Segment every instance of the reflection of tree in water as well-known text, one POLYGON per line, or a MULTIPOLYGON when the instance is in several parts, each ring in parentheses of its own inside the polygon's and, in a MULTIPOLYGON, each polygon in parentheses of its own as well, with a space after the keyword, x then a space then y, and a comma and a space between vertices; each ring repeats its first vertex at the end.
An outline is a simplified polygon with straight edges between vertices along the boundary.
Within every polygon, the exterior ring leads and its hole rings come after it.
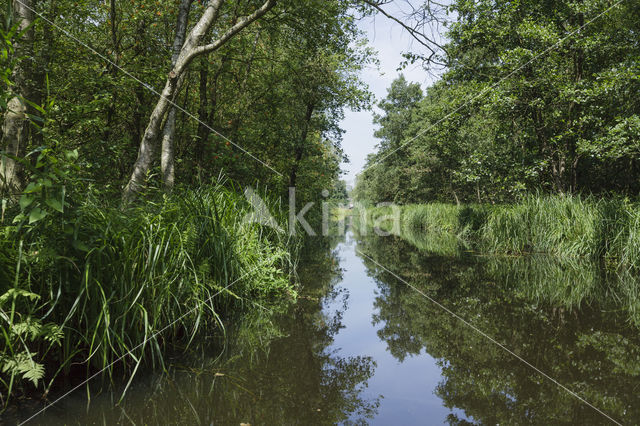
POLYGON ((300 279, 304 286, 300 300, 282 313, 270 315, 260 309, 243 316, 242 321, 227 329, 227 345, 222 359, 216 359, 220 352, 220 345, 201 346, 201 354, 194 354, 189 358, 201 360, 197 367, 191 362, 175 362, 173 374, 154 379, 151 384, 133 386, 119 410, 114 408, 110 401, 95 402, 85 419, 65 419, 64 423, 86 423, 98 421, 102 423, 169 424, 313 424, 364 423, 366 419, 374 416, 379 404, 377 399, 365 401, 360 394, 375 370, 374 362, 368 357, 342 357, 328 349, 341 326, 342 310, 330 314, 322 309, 327 299, 338 300, 343 296, 335 287, 342 275, 333 245, 329 246, 318 244, 309 256, 315 262, 300 269, 300 279))
MULTIPOLYGON (((640 407, 637 389, 640 379, 640 342, 636 328, 629 325, 626 313, 606 312, 593 301, 577 306, 574 293, 569 288, 563 304, 560 296, 551 297, 552 286, 545 284, 545 277, 577 282, 593 272, 582 267, 572 271, 567 265, 550 262, 533 265, 520 259, 501 258, 447 257, 421 254, 400 238, 370 236, 359 241, 359 249, 382 262, 394 272, 422 290, 593 404, 618 420, 640 422, 640 407)), ((399 361, 424 349, 441 365, 443 380, 435 391, 449 408, 457 407, 465 411, 466 415, 486 424, 607 424, 607 419, 465 325, 363 257, 369 272, 376 280, 380 290, 373 322, 382 326, 378 335, 387 342, 390 351, 399 361)), ((464 423, 451 414, 449 423, 460 424, 464 423)))

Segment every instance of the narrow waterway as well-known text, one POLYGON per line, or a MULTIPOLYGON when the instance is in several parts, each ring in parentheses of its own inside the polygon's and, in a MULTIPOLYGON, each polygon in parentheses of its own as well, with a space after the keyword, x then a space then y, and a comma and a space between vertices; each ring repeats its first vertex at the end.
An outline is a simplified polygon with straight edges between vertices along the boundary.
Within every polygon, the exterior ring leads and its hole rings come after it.
POLYGON ((401 238, 349 234, 335 241, 323 241, 306 254, 300 273, 301 293, 298 303, 275 311, 259 308, 226 326, 226 335, 209 339, 188 354, 174 357, 167 374, 141 374, 118 405, 119 392, 94 393, 88 406, 85 391, 75 393, 33 420, 33 424, 269 424, 611 424, 610 420, 440 308, 394 277, 395 273, 476 326, 616 420, 626 424, 640 423, 640 341, 634 319, 634 307, 619 304, 625 284, 605 276, 597 264, 562 262, 547 258, 487 258, 451 252, 448 242, 439 248, 432 243, 421 250, 401 238), (358 254, 359 250, 386 266, 393 274, 358 254))
MULTIPOLYGON (((441 380, 440 368, 435 359, 422 349, 416 354, 400 360, 389 351, 387 341, 379 335, 382 326, 375 319, 380 318, 380 309, 377 302, 382 296, 376 280, 369 276, 367 268, 355 250, 356 244, 352 234, 347 234, 347 240, 338 246, 337 256, 344 271, 339 287, 347 298, 342 319, 343 328, 335 337, 333 347, 343 356, 370 356, 375 364, 375 371, 362 395, 371 401, 378 397, 380 404, 375 417, 368 421, 373 424, 443 424, 452 411, 460 418, 466 418, 460 410, 446 408, 442 400, 433 393, 441 380)), ((341 307, 338 302, 327 304, 326 311, 339 311, 341 307)))

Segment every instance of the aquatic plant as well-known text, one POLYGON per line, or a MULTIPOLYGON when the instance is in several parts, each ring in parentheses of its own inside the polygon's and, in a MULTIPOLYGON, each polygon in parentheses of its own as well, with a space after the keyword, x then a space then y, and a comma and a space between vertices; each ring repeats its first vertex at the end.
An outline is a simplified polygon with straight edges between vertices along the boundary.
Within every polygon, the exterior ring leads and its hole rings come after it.
MULTIPOLYGON (((574 258, 586 257, 604 260, 610 268, 629 267, 633 269, 640 269, 640 209, 638 205, 624 199, 605 199, 567 195, 555 196, 530 195, 522 198, 518 203, 499 205, 458 205, 439 203, 401 206, 401 233, 421 240, 438 238, 457 239, 461 247, 471 247, 478 252, 491 253, 516 254, 545 253, 561 257, 574 258), (426 235, 422 237, 415 236, 421 233, 426 235)), ((391 207, 378 207, 367 210, 369 222, 384 215, 390 215, 391 207)), ((391 229, 390 221, 380 223, 382 228, 391 229)), ((446 245, 449 249, 453 246, 450 240, 446 245)))
MULTIPOLYGON (((3 356, 28 351, 33 362, 43 366, 44 371, 37 377, 44 380, 43 391, 48 392, 62 371, 65 376, 80 370, 80 377, 104 369, 106 377, 113 377, 118 372, 130 380, 141 365, 162 366, 164 352, 176 342, 187 345, 202 331, 221 324, 220 316, 250 306, 256 299, 281 300, 283 295, 294 295, 288 275, 291 270, 293 245, 289 235, 242 220, 251 209, 242 194, 219 181, 211 185, 154 198, 138 206, 122 209, 101 200, 89 193, 85 199, 57 214, 52 214, 32 224, 21 223, 4 226, 1 233, 0 254, 4 274, 12 278, 2 283, 1 293, 8 297, 12 294, 38 295, 21 301, 8 311, 2 306, 3 356), (33 339, 17 342, 15 328, 29 321, 42 329, 55 330, 55 340, 50 334, 32 333, 33 339)), ((15 391, 14 383, 22 370, 1 367, 2 383, 8 392, 15 391)), ((23 391, 34 389, 22 380, 23 391)))

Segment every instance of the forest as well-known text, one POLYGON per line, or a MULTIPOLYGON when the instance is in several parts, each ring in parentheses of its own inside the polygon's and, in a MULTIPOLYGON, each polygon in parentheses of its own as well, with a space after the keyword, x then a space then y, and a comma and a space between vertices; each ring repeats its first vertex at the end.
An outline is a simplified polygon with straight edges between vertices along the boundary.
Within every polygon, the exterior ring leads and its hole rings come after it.
POLYGON ((389 88, 386 98, 379 103, 380 112, 376 117, 380 142, 358 179, 354 196, 368 202, 422 203, 437 201, 457 203, 508 203, 532 193, 555 195, 562 194, 637 197, 639 178, 640 103, 637 94, 640 89, 640 7, 636 1, 471 1, 452 1, 450 12, 457 17, 447 28, 446 43, 435 58, 423 59, 436 70, 439 62, 441 75, 436 83, 425 89, 400 77, 389 88))
MULTIPOLYGON (((215 333, 239 330, 232 340, 242 354, 224 362, 253 379, 258 394, 274 364, 282 380, 272 392, 287 419, 303 418, 287 396, 308 409, 304 418, 319 420, 322 405, 336 422, 351 420, 354 412, 373 419, 381 400, 360 395, 376 366, 369 354, 341 357, 330 346, 341 328, 342 311, 328 316, 323 301, 335 297, 342 271, 335 241, 314 240, 291 227, 291 205, 356 202, 368 208, 363 216, 387 214, 391 208, 374 206, 384 202, 400 205, 405 225, 390 242, 356 236, 358 246, 403 268, 410 247, 443 257, 407 265, 434 275, 443 268, 456 272, 462 288, 444 279, 434 294, 450 302, 473 286, 477 271, 451 261, 463 251, 522 257, 518 265, 494 260, 481 263, 483 284, 501 282, 500 290, 482 295, 487 302, 476 314, 495 315, 510 296, 557 304, 564 314, 595 298, 629 314, 624 320, 636 326, 640 309, 636 277, 640 264, 640 143, 640 3, 636 0, 488 0, 414 1, 406 13, 390 14, 392 0, 9 0, 0 12, 0 413, 17 409, 23 401, 37 401, 43 411, 78 388, 119 388, 123 399, 139 371, 167 371, 172 354, 183 352, 215 333), (378 68, 381 60, 360 26, 367 17, 390 20, 413 41, 397 71, 417 66, 435 81, 430 86, 411 82, 400 74, 379 100, 362 77, 364 71, 378 68), (378 144, 349 191, 345 179, 344 123, 346 111, 373 111, 378 144), (306 348, 297 364, 317 389, 311 394, 287 361, 292 347, 306 348), (572 274, 554 263, 524 257, 534 253, 555 256, 568 265, 594 262, 572 274), (571 278, 577 293, 546 286, 544 274, 571 278), (513 276, 528 268, 539 273, 514 291, 503 274, 513 276), (287 336, 261 316, 263 312, 286 317, 287 336), (255 220, 257 198, 276 223, 255 220), (618 293, 601 292, 602 276, 618 293), (268 341, 278 357, 278 361, 269 360, 268 341), (624 280, 609 278, 624 269, 624 280)), ((388 270, 365 259, 364 264, 382 292, 373 324, 384 322, 378 334, 399 361, 432 345, 437 359, 465 357, 468 337, 455 344, 423 331, 422 319, 403 325, 394 311, 403 300, 418 305, 388 280, 388 270)), ((447 404, 456 400, 466 364, 451 363, 450 376, 438 391, 447 404)), ((256 400, 228 381, 214 398, 223 407, 229 398, 249 411, 256 400)), ((535 312, 517 305, 518 315, 542 329, 544 317, 555 318, 555 308, 535 312)), ((191 392, 198 394, 220 375, 211 369, 191 392)), ((479 418, 494 419, 479 401, 467 407, 479 418)), ((305 218, 317 225, 328 213, 315 208, 305 218)), ((262 407, 256 415, 278 418, 276 410, 262 407)), ((626 393, 615 409, 634 405, 626 393)), ((452 319, 426 315, 435 326, 452 319)), ((169 385, 157 394, 171 398, 174 389, 169 385)), ((500 419, 511 414, 500 399, 500 419)), ((226 417, 242 422, 242 411, 226 417)), ((218 358, 207 355, 207 364, 216 365, 218 358)), ((506 372, 499 386, 510 387, 506 372)), ((517 376, 528 382, 527 368, 517 376)), ((546 416, 544 403, 534 408, 546 416)))
POLYGON ((0 308, 2 324, 0 382, 3 407, 14 395, 46 394, 60 383, 78 383, 80 378, 99 373, 104 378, 127 377, 141 366, 163 366, 163 354, 177 344, 186 345, 204 330, 222 324, 220 319, 245 310, 258 300, 276 304, 296 298, 294 280, 300 237, 242 220, 253 210, 243 191, 248 187, 261 197, 278 220, 283 219, 289 187, 296 187, 298 203, 321 199, 322 188, 344 197, 344 185, 339 182, 342 153, 340 123, 345 107, 355 110, 370 107, 372 97, 358 72, 377 61, 357 27, 358 19, 376 12, 376 2, 309 0, 118 1, 12 0, 1 9, 0 106, 2 117, 0 259, 0 308))

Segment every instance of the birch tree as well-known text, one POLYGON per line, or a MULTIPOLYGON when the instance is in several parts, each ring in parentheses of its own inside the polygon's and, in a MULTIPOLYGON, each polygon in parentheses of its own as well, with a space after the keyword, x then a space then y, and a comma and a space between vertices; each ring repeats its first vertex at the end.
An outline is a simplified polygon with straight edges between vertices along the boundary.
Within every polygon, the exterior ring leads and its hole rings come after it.
MULTIPOLYGON (((161 95, 152 112, 140 144, 137 159, 134 165, 132 174, 123 192, 123 201, 127 203, 132 201, 143 186, 145 178, 151 166, 159 135, 166 123, 167 114, 180 88, 189 65, 197 57, 214 52, 227 43, 244 29, 263 16, 275 6, 277 0, 267 0, 251 14, 239 18, 235 24, 230 27, 211 43, 202 44, 212 26, 218 19, 223 0, 211 0, 206 6, 202 15, 189 33, 166 80, 161 95)), ((172 153, 167 157, 173 157, 172 153)))
MULTIPOLYGON (((170 190, 174 187, 175 173, 174 138, 175 132, 176 108, 172 105, 169 110, 165 125, 163 131, 161 149, 161 171, 164 188, 170 190)), ((176 32, 173 46, 172 61, 171 66, 175 67, 185 40, 188 17, 193 0, 182 0, 180 6, 176 26, 176 32)))
POLYGON ((9 155, 3 155, 0 159, 0 186, 5 193, 19 193, 23 185, 23 180, 21 174, 21 164, 13 158, 19 158, 24 156, 28 139, 29 128, 27 100, 30 96, 29 87, 31 83, 32 71, 33 25, 34 15, 33 11, 35 0, 13 1, 12 9, 13 13, 12 18, 18 27, 18 33, 22 35, 14 41, 14 51, 18 60, 12 74, 13 87, 11 96, 8 102, 2 125, 2 148, 9 155))

